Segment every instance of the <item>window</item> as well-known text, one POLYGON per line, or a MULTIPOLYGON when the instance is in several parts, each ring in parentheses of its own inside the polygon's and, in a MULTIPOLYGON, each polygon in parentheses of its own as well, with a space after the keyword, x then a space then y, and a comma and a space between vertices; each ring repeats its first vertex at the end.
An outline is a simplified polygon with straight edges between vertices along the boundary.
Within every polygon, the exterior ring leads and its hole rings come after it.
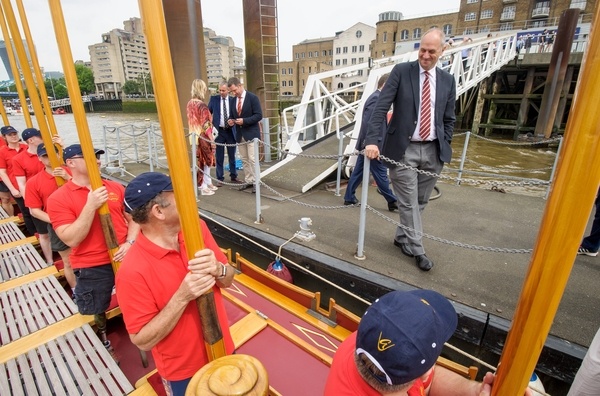
POLYGON ((292 68, 288 68, 288 74, 292 75, 293 73, 293 69, 292 68))
POLYGON ((473 29, 471 28, 467 28, 465 29, 463 34, 468 35, 473 34, 473 29))
POLYGON ((306 80, 302 79, 302 84, 303 88, 305 85, 305 81, 306 80))
POLYGON ((358 60, 359 63, 363 63, 364 61, 364 57, 359 57, 358 60))
POLYGON ((513 20, 515 19, 516 11, 516 6, 512 5, 514 6, 508 6, 504 7, 500 18, 502 20, 513 20))
POLYGON ((305 58, 305 53, 303 53, 305 52, 301 53, 301 58, 305 58))
POLYGON ((384 32, 383 35, 383 41, 384 43, 387 42, 387 32, 384 32))
POLYGON ((296 59, 299 59, 299 53, 296 53, 295 56, 296 59))
POLYGON ((336 54, 341 54, 341 49, 342 48, 338 47, 336 49, 336 54))
POLYGON ((309 51, 308 53, 308 57, 311 58, 312 58, 312 51, 309 51))
POLYGON ((513 23, 509 22, 510 23, 504 23, 500 25, 500 30, 503 31, 509 30, 513 30, 513 23))
POLYGON ((340 82, 338 84, 338 89, 343 89, 343 84, 344 83, 340 82))
POLYGON ((309 66, 308 69, 309 74, 313 73, 312 72, 312 68, 313 67, 309 66))
POLYGON ((352 47, 352 53, 356 53, 357 52, 357 48, 359 48, 355 45, 353 46, 352 47))
POLYGON ((348 53, 348 47, 344 46, 346 47, 343 47, 343 52, 344 54, 348 53))
POLYGON ((363 76, 363 70, 358 70, 358 76, 363 76))
POLYGON ((286 80, 282 81, 282 86, 285 87, 286 87, 287 82, 285 81, 286 80))
POLYGON ((586 8, 586 1, 584 0, 571 0, 570 8, 573 9, 573 8, 577 8, 583 10, 587 9, 586 8))
POLYGON ((384 50, 382 50, 381 55, 383 57, 387 56, 386 55, 386 51, 384 50))
POLYGON ((303 65, 302 69, 302 73, 305 73, 305 68, 303 65))
POLYGON ((332 56, 333 54, 333 50, 329 50, 328 53, 329 56, 332 56))
POLYGON ((493 10, 491 9, 486 9, 488 10, 483 10, 481 13, 481 19, 489 19, 493 17, 493 10))
POLYGON ((421 28, 415 28, 413 31, 413 39, 419 39, 421 36, 421 28))
POLYGON ((288 81, 288 86, 291 87, 293 86, 293 81, 291 80, 288 81))
POLYGON ((362 36, 362 31, 358 30, 356 32, 356 36, 357 38, 361 38, 362 36))
POLYGON ((357 59, 356 58, 352 58, 351 60, 351 64, 354 65, 357 63, 357 59))
POLYGON ((445 35, 451 35, 452 33, 452 25, 450 24, 445 24, 442 29, 445 35))
POLYGON ((401 35, 401 40, 408 40, 409 38, 409 31, 405 29, 406 30, 402 30, 401 35))
POLYGON ((322 51, 322 55, 323 57, 327 56, 327 51, 325 50, 322 51))
POLYGON ((479 1, 477 0, 467 0, 467 4, 471 4, 476 3, 479 1))
POLYGON ((281 73, 281 74, 285 75, 286 73, 286 68, 282 68, 281 73))
POLYGON ((364 52, 365 48, 365 47, 364 45, 360 45, 359 48, 359 52, 364 52))
POLYGON ((343 59, 342 61, 342 65, 347 65, 347 59, 343 59))
POLYGON ((340 66, 341 61, 339 60, 341 59, 336 59, 336 66, 340 66))
POLYGON ((476 20, 476 14, 475 12, 465 13, 465 21, 472 21, 476 20))

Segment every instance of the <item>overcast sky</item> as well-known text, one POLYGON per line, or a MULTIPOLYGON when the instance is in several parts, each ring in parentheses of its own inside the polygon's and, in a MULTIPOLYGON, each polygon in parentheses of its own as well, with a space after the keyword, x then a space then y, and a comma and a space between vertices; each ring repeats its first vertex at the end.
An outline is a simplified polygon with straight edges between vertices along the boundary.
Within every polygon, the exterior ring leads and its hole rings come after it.
MULTIPOLYGON (((393 0, 278 0, 280 54, 280 61, 291 60, 292 45, 307 39, 333 36, 335 32, 347 29, 359 21, 375 27, 379 13, 386 11, 400 11, 407 17, 447 10, 457 10, 461 0, 424 0, 414 2, 393 0)), ((135 16, 139 16, 138 2, 134 0, 61 0, 74 60, 89 61, 88 45, 100 42, 102 34, 116 28, 123 28, 123 21, 135 16)), ((47 71, 62 70, 47 0, 22 0, 36 47, 40 64, 47 71)), ((204 22, 204 26, 215 30, 217 34, 232 37, 236 46, 244 48, 242 0, 201 0, 204 22)), ((7 75, 0 61, 0 80, 5 80, 7 75)), ((13 0, 13 8, 17 11, 13 0)))

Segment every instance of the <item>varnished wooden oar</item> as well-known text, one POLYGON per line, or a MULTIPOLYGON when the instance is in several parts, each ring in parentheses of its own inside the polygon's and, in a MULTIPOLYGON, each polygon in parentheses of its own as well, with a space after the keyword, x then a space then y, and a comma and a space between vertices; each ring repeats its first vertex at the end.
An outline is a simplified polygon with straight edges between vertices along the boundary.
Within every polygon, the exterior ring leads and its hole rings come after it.
POLYGON ((3 123, 3 125, 10 125, 9 122, 5 107, 4 108, 3 102, 4 101, 0 100, 0 115, 2 119, 3 123))
MULTIPOLYGON (((139 5, 146 39, 159 118, 178 210, 188 256, 191 259, 196 251, 202 249, 204 245, 198 223, 198 214, 190 171, 190 164, 187 153, 187 145, 184 135, 184 128, 179 109, 179 104, 173 71, 172 61, 168 41, 162 0, 140 0, 139 5)), ((226 354, 225 347, 215 305, 213 292, 211 291, 198 298, 197 302, 201 317, 202 330, 209 360, 213 360, 226 354)))
MULTIPOLYGON (((49 148, 48 144, 52 143, 51 138, 58 135, 57 129, 48 97, 48 93, 46 89, 44 76, 42 74, 37 55, 31 34, 26 14, 23 5, 22 0, 16 0, 18 10, 21 22, 21 25, 29 50, 33 72, 38 85, 39 95, 41 99, 44 110, 44 114, 49 130, 49 142, 46 141, 43 130, 41 131, 45 146, 49 148)), ((58 156, 57 161, 54 161, 54 154, 49 155, 50 162, 53 168, 63 164, 61 155, 58 156)), ((61 177, 56 177, 56 180, 59 186, 65 183, 61 177)), ((62 147, 59 147, 59 151, 62 155, 62 147)))
MULTIPOLYGON (((60 54, 65 79, 74 115, 78 133, 79 140, 82 148, 84 158, 88 172, 92 191, 103 185, 101 179, 87 121, 77 78, 61 5, 59 0, 49 0, 49 4, 60 54)), ((105 202, 98 211, 104 235, 114 272, 116 273, 121 263, 114 261, 114 255, 119 247, 117 238, 113 226, 108 206, 105 202)))
MULTIPOLYGON (((26 126, 29 128, 33 127, 31 116, 28 109, 25 94, 20 79, 21 74, 16 62, 15 55, 13 51, 13 47, 10 45, 6 45, 6 49, 9 61, 10 67, 13 73, 15 85, 21 105, 21 109, 25 120, 26 126)), ((12 41, 9 33, 4 14, 3 7, 0 7, 0 25, 5 43, 11 43, 12 41)))
POLYGON ((508 337, 500 360, 500 364, 492 395, 520 396, 528 383, 549 332, 569 277, 577 251, 585 230, 600 180, 600 113, 596 107, 600 99, 600 32, 598 26, 600 9, 596 8, 586 55, 582 64, 582 69, 564 135, 565 139, 551 193, 548 199, 540 229, 526 278, 508 337))
MULTIPOLYGON (((29 95, 30 99, 42 138, 46 147, 53 147, 52 136, 42 106, 39 93, 34 80, 25 49, 10 0, 1 0, 2 5, 8 26, 19 61, 22 66, 22 71, 29 95)), ((47 150, 50 163, 53 168, 58 168, 61 164, 58 156, 54 150, 47 150)), ((33 59, 35 52, 33 45, 28 42, 30 56, 33 59)), ((57 177, 60 186, 64 183, 64 179, 57 177)), ((46 95, 45 89, 40 89, 40 94, 46 95)), ((43 79, 39 86, 43 87, 43 79)))

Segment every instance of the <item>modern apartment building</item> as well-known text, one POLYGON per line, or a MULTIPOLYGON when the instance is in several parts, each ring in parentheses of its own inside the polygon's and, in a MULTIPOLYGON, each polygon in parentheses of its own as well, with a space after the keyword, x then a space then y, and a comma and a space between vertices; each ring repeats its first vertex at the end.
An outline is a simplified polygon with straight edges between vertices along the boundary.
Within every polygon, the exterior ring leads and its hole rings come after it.
MULTIPOLYGON (((114 29, 102 35, 102 42, 88 46, 96 88, 96 93, 106 98, 120 98, 122 94, 122 85, 129 80, 135 80, 139 77, 144 78, 150 71, 148 60, 146 42, 143 33, 141 19, 137 17, 124 21, 124 29, 114 29)), ((233 40, 229 37, 216 35, 213 30, 205 28, 204 33, 208 80, 207 84, 211 87, 216 88, 219 82, 233 76, 242 77, 244 70, 243 49, 234 46, 233 40)))
POLYGON ((131 18, 124 22, 124 29, 114 29, 102 35, 102 42, 88 46, 97 93, 107 99, 121 97, 121 88, 126 81, 135 79, 139 76, 149 72, 146 43, 140 18, 131 18))
POLYGON ((204 38, 207 72, 207 85, 212 88, 217 88, 220 82, 234 76, 239 77, 240 73, 243 69, 244 62, 242 49, 235 46, 232 37, 217 35, 214 30, 208 28, 204 28, 204 38))

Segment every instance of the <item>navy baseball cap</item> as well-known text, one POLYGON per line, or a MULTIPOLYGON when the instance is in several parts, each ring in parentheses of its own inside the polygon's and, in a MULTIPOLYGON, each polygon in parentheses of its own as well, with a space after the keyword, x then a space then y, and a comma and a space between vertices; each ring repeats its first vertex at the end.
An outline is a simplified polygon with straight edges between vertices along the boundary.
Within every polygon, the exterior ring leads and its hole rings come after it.
POLYGON ((36 136, 41 137, 41 134, 39 130, 35 128, 28 128, 24 130, 23 131, 21 136, 23 141, 27 141, 30 138, 36 136))
POLYGON ((174 191, 170 177, 164 174, 157 172, 147 172, 139 175, 132 180, 127 186, 125 190, 124 200, 125 210, 128 214, 134 210, 143 206, 160 193, 164 191, 174 191))
POLYGON ((2 126, 4 127, 0 128, 0 131, 2 135, 6 135, 12 133, 18 133, 18 132, 14 127, 9 125, 10 126, 2 126))
POLYGON ((457 326, 458 318, 452 303, 439 293, 429 290, 415 290, 411 291, 393 291, 376 300, 366 312, 359 323, 356 341, 356 355, 363 354, 385 375, 372 377, 383 383, 394 385, 405 384, 418 378, 427 372, 433 366, 440 355, 444 344, 453 334, 457 326))
MULTIPOLYGON (((83 155, 83 152, 80 144, 74 144, 67 147, 63 150, 63 158, 65 161, 79 155, 83 155)), ((96 149, 94 149, 94 153, 97 154, 104 154, 105 152, 104 150, 96 149)))
MULTIPOLYGON (((37 156, 40 157, 48 154, 44 143, 42 143, 38 145, 37 150, 37 156)), ((55 146, 54 148, 56 153, 58 153, 58 150, 55 146)))

